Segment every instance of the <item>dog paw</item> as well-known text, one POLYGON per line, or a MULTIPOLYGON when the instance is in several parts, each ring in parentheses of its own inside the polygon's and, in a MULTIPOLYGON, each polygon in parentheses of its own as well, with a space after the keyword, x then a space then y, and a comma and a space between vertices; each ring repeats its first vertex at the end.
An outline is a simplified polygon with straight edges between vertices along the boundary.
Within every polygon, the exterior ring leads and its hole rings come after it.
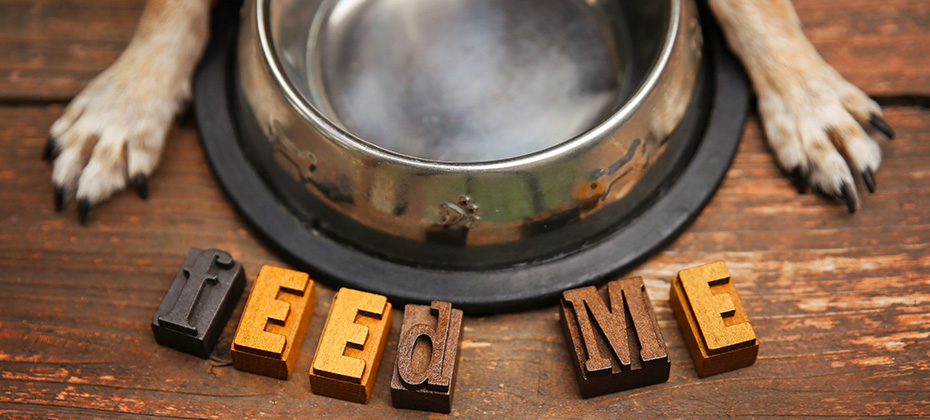
POLYGON ((784 75, 765 89, 759 89, 759 109, 767 139, 780 165, 792 178, 802 194, 809 186, 816 191, 845 202, 851 214, 860 207, 861 201, 857 180, 871 193, 876 190, 875 177, 881 162, 881 147, 872 134, 880 132, 890 139, 894 137, 894 132, 884 120, 879 105, 856 87, 847 81, 825 62, 822 67, 813 71, 784 75))
POLYGON ((43 152, 43 158, 53 161, 52 180, 54 184, 54 202, 56 210, 61 210, 68 202, 77 201, 80 222, 85 223, 91 208, 132 184, 142 199, 147 198, 149 176, 158 164, 168 130, 189 87, 183 85, 166 87, 148 78, 148 83, 141 83, 133 67, 116 65, 108 69, 92 81, 69 105, 61 117, 51 125, 49 140, 43 152))

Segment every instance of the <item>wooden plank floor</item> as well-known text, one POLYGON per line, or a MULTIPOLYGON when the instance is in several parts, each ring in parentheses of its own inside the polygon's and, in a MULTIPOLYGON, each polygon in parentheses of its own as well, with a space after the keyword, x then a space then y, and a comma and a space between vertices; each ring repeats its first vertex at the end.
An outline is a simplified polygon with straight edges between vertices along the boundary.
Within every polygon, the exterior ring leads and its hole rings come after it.
MULTIPOLYGON (((652 418, 930 416, 930 108, 930 3, 923 0, 798 0, 799 15, 814 43, 838 70, 885 104, 887 119, 898 131, 898 139, 883 146, 885 158, 877 178, 878 188, 856 215, 848 215, 843 207, 815 195, 797 195, 773 162, 754 118, 748 125, 736 160, 719 192, 695 224, 665 250, 631 272, 645 277, 673 363, 668 383, 584 400, 580 398, 555 306, 524 313, 466 318, 460 369, 452 418, 652 418), (669 282, 677 270, 719 259, 727 261, 761 342, 759 361, 753 367, 699 380, 668 304, 669 282)), ((38 159, 50 124, 62 112, 64 103, 119 54, 130 37, 143 3, 139 0, 0 0, 0 418, 80 418, 161 416, 183 418, 382 418, 443 417, 390 408, 389 384, 401 318, 399 310, 370 404, 363 405, 312 395, 306 375, 334 292, 323 286, 294 375, 287 382, 240 372, 220 361, 205 361, 155 344, 148 324, 190 246, 226 249, 244 264, 251 280, 262 263, 284 265, 245 225, 216 185, 191 128, 173 129, 161 168, 151 182, 148 202, 125 193, 92 212, 88 227, 78 225, 74 207, 61 214, 53 212, 49 165, 38 159)), ((228 324, 223 340, 228 345, 236 321, 228 324)), ((244 298, 232 318, 238 321, 244 298)))

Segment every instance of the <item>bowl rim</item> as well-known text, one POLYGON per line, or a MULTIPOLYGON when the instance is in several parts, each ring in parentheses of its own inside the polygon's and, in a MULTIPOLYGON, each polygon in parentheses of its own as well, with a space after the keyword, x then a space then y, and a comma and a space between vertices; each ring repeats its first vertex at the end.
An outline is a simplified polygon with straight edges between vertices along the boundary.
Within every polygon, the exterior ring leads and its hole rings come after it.
POLYGON ((407 303, 427 304, 433 300, 448 300, 471 315, 521 311, 556 303, 563 290, 600 283, 630 270, 674 240, 701 212, 721 183, 736 153, 750 107, 751 91, 750 82, 737 61, 727 49, 705 3, 698 7, 705 41, 704 48, 711 92, 698 148, 681 173, 644 212, 603 239, 573 253, 504 269, 463 271, 433 269, 386 260, 341 243, 300 219, 269 188, 242 148, 237 146, 243 133, 234 116, 234 80, 236 76, 234 44, 240 27, 239 0, 220 0, 211 21, 214 31, 194 79, 193 102, 200 141, 217 182, 253 232, 284 261, 308 273, 327 287, 350 287, 386 295, 396 305, 407 303))
POLYGON ((255 0, 257 36, 263 61, 273 81, 286 100, 301 117, 312 125, 315 130, 340 147, 369 157, 383 163, 389 163, 425 171, 475 171, 504 170, 526 165, 537 165, 550 159, 575 153, 585 147, 607 137, 622 127, 641 106, 658 84, 669 65, 681 25, 682 0, 669 0, 671 4, 667 30, 656 60, 649 68, 646 76, 629 97, 620 107, 598 123, 580 134, 556 144, 530 153, 508 158, 482 161, 460 162, 429 159, 401 153, 375 144, 353 134, 329 119, 303 95, 286 73, 275 51, 275 45, 271 35, 270 0, 255 0))

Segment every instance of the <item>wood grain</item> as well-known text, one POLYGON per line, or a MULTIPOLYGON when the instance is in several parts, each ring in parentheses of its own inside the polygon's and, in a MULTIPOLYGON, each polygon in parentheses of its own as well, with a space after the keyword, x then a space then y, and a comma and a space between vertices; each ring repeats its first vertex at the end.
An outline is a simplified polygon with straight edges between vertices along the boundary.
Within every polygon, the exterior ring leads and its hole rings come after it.
POLYGON ((286 380, 293 371, 303 343, 316 298, 314 283, 306 273, 273 266, 265 265, 261 269, 254 283, 234 337, 231 350, 232 362, 236 369, 286 380))
MULTIPOLYGON (((681 418, 731 416, 915 416, 928 411, 930 333, 930 180, 930 111, 913 107, 891 107, 885 114, 899 132, 899 139, 885 145, 877 192, 866 197, 864 207, 852 217, 838 204, 814 195, 798 195, 776 166, 754 119, 747 128, 735 162, 717 195, 695 223, 666 249, 631 272, 644 277, 673 364, 668 383, 581 400, 555 306, 525 313, 466 319, 453 416, 465 418, 604 418, 623 412, 633 416, 681 418), (764 350, 752 367, 700 380, 666 299, 670 282, 681 268, 722 258, 739 277, 739 291, 764 350)), ((177 271, 178 260, 191 247, 225 249, 252 271, 264 264, 287 266, 241 221, 212 178, 192 129, 174 129, 148 201, 126 193, 92 212, 89 227, 80 226, 73 207, 60 214, 53 211, 49 166, 39 160, 47 127, 62 107, 0 107, 0 312, 0 413, 16 418, 95 418, 128 415, 198 418, 225 417, 272 417, 411 418, 419 413, 391 408, 389 385, 391 365, 379 367, 378 381, 366 406, 311 394, 307 375, 294 375, 287 381, 236 371, 223 360, 202 360, 156 344, 149 328, 150 319, 177 271)), ((295 370, 307 373, 335 290, 317 286, 318 301, 295 370)), ((397 332, 390 335, 384 358, 396 358, 397 332)), ((230 321, 219 343, 230 342, 236 325, 230 321)), ((244 299, 231 317, 239 320, 244 299)), ((391 330, 400 331, 400 315, 391 330)))
POLYGON ((311 388, 315 394, 328 396, 354 402, 367 403, 371 395, 392 324, 392 306, 384 296, 342 287, 335 295, 315 354, 309 376, 311 388))
MULTIPOLYGON (((573 375, 570 354, 559 326, 557 305, 524 313, 465 319, 453 418, 613 418, 620 412, 633 418, 810 417, 916 417, 930 413, 930 185, 930 109, 891 104, 884 113, 898 133, 898 140, 884 144, 877 193, 865 196, 863 209, 851 216, 839 204, 815 195, 798 195, 775 164, 754 118, 747 126, 736 159, 719 191, 694 224, 667 248, 631 271, 645 280, 672 362, 668 383, 581 400, 573 375), (700 380, 666 298, 672 280, 683 267, 723 259, 738 277, 739 291, 763 348, 754 366, 700 380)), ((0 106, 0 417, 81 419, 112 418, 427 418, 431 414, 393 409, 390 398, 391 366, 381 366, 369 404, 362 405, 311 394, 307 375, 294 375, 286 381, 234 370, 226 354, 207 361, 156 344, 148 325, 189 247, 222 249, 232 254, 252 273, 263 264, 288 266, 250 230, 221 192, 203 158, 193 128, 173 129, 161 165, 151 181, 149 201, 124 193, 91 212, 88 227, 79 226, 74 207, 54 213, 49 166, 39 160, 49 126, 64 108, 39 101, 69 97, 126 44, 141 10, 142 0, 0 1, 0 99, 25 101, 0 106)), ((925 0, 812 0, 796 2, 804 27, 828 61, 870 93, 924 97, 929 56, 921 46, 930 30, 925 0)), ((334 290, 318 284, 318 298, 295 370, 308 372, 334 290)), ((401 317, 396 315, 384 357, 395 359, 401 317)), ((219 342, 230 343, 236 322, 229 322, 219 342)), ((243 298, 231 318, 240 319, 243 298)))
POLYGON ((0 5, 0 49, 3 53, 0 63, 0 100, 33 102, 38 100, 63 101, 75 95, 95 76, 118 57, 134 32, 144 4, 144 0, 1 0, 0 5))
POLYGON ((919 0, 827 0, 809 1, 795 0, 794 3, 806 34, 827 62, 834 66, 848 80, 873 96, 930 96, 930 59, 925 52, 930 50, 930 3, 919 0))

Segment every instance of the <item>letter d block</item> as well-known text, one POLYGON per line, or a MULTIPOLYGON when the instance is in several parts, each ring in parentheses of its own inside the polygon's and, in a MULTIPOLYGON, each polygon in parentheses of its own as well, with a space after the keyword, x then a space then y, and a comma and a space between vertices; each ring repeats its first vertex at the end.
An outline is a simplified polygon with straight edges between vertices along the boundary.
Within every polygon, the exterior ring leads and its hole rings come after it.
POLYGON ((670 303, 697 370, 698 377, 704 377, 752 365, 756 360, 759 346, 756 336, 737 291, 730 278, 730 274, 724 262, 718 261, 712 263, 679 271, 677 278, 672 283, 670 294, 670 303))
POLYGON ((667 381, 669 377, 670 367, 667 348, 641 277, 633 277, 610 282, 599 290, 592 286, 565 291, 561 303, 561 317, 563 330, 566 335, 582 396, 586 398, 667 381))
POLYGON ((315 302, 315 294, 314 283, 306 273, 265 265, 261 269, 254 283, 232 344, 231 353, 233 364, 236 369, 286 380, 293 370, 303 342, 315 302))
POLYGON ((309 375, 311 389, 313 393, 366 404, 370 397, 384 350, 389 336, 391 325, 391 305, 384 296, 364 292, 342 287, 337 293, 334 299, 316 350, 309 375))
POLYGON ((391 382, 391 395, 393 407, 448 413, 451 409, 461 336, 463 314, 461 310, 452 308, 451 303, 438 301, 433 301, 430 306, 418 305, 406 305, 398 346, 396 363, 391 382))
POLYGON ((243 267, 227 253, 215 249, 203 250, 191 248, 186 258, 162 302, 156 312, 151 325, 156 342, 200 357, 206 358, 210 356, 246 284, 243 267))

